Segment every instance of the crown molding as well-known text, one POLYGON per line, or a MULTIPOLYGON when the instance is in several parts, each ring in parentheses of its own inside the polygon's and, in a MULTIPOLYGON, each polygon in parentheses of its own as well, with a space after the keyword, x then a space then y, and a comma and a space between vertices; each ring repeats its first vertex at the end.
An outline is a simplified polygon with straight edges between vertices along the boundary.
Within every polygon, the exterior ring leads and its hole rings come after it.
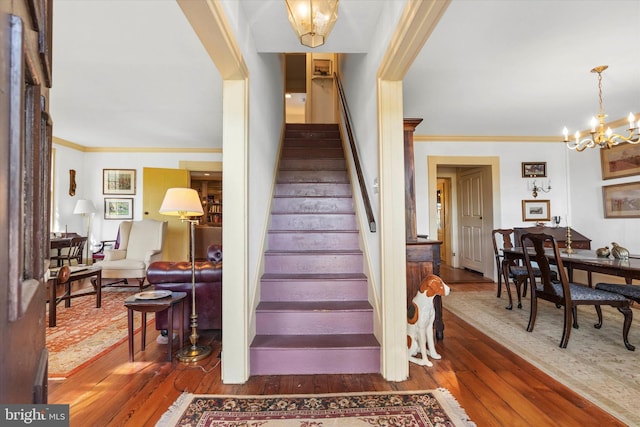
POLYGON ((124 153, 222 153, 222 148, 186 148, 182 147, 172 148, 148 147, 88 147, 60 138, 53 136, 53 143, 62 146, 82 152, 101 152, 124 153))
POLYGON ((545 143, 563 143, 561 134, 560 136, 487 136, 465 135, 414 135, 414 141, 429 142, 500 142, 522 142, 545 143))

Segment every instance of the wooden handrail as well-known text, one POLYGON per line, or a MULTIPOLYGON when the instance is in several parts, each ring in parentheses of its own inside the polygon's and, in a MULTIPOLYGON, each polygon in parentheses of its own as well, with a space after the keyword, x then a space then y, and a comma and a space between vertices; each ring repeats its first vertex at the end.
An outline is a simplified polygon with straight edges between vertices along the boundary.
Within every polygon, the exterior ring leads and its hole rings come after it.
POLYGON ((338 90, 340 100, 340 104, 348 139, 352 154, 361 192, 370 230, 372 232, 376 232, 376 225, 374 216, 364 179, 360 163, 354 136, 352 130, 349 110, 348 107, 342 85, 337 73, 334 73, 334 76, 338 90))

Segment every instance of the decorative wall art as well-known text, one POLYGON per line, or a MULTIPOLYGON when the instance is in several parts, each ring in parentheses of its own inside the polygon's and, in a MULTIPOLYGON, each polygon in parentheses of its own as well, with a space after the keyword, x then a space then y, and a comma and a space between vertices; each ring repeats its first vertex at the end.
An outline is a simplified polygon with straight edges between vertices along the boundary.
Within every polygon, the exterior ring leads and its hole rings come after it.
POLYGON ((133 198, 104 198, 104 219, 107 220, 133 220, 133 198))
POLYGON ((522 178, 534 178, 547 177, 546 162, 522 162, 522 178))
POLYGON ((136 195, 136 169, 103 169, 103 194, 108 195, 136 195))
POLYGON ((640 182, 627 183, 603 186, 603 196, 604 218, 640 218, 640 182))
POLYGON ((608 179, 636 175, 640 174, 640 145, 626 144, 621 144, 608 149, 601 149, 600 152, 601 159, 602 179, 608 179))
POLYGON ((550 200, 522 200, 522 221, 534 221, 538 222, 543 221, 550 221, 550 200))

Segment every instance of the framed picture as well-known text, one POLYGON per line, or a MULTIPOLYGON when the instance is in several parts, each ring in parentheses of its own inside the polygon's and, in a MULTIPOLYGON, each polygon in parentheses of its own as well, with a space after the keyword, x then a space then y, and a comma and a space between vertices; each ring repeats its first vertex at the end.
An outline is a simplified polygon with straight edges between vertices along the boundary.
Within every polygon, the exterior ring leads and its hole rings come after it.
POLYGON ((547 177, 546 162, 522 162, 522 177, 531 178, 547 177))
POLYGON ((522 200, 522 221, 550 221, 550 200, 522 200))
POLYGON ((636 175, 640 174, 640 145, 626 144, 621 144, 608 149, 600 149, 602 176, 603 180, 614 178, 636 175))
POLYGON ((331 59, 313 59, 313 76, 331 76, 331 59))
POLYGON ((108 195, 136 195, 136 169, 103 169, 103 194, 108 195))
POLYGON ((104 220, 122 220, 133 219, 133 198, 104 198, 104 220))
POLYGON ((603 186, 603 198, 604 214, 605 218, 640 218, 640 182, 627 183, 605 186, 603 186))

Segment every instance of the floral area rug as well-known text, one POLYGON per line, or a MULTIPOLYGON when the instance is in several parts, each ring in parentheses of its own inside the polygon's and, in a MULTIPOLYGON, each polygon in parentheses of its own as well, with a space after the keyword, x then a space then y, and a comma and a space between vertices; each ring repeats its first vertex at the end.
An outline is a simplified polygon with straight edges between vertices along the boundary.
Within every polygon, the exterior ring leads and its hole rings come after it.
MULTIPOLYGON (((127 310, 123 304, 126 298, 140 291, 136 288, 104 287, 102 291, 102 297, 101 308, 96 308, 96 295, 90 295, 77 298, 71 300, 71 307, 65 308, 63 301, 57 305, 56 327, 46 327, 46 345, 49 352, 49 378, 66 378, 87 364, 111 350, 128 339, 128 329, 127 310)), ((137 332, 141 325, 141 313, 134 313, 134 327, 137 332)), ((149 324, 154 318, 153 313, 148 313, 147 320, 149 324)), ((48 321, 48 303, 47 305, 47 323, 48 321)))
POLYGON ((635 351, 625 349, 622 338, 623 315, 613 308, 603 306, 603 325, 600 330, 593 327, 597 320, 595 309, 590 306, 578 306, 579 329, 572 329, 567 349, 559 348, 563 326, 563 309, 556 308, 554 304, 544 301, 539 301, 536 321, 533 332, 526 332, 530 309, 529 292, 523 300, 523 309, 514 307, 511 311, 504 309, 508 302, 506 297, 496 298, 495 291, 473 292, 453 292, 443 299, 443 307, 448 310, 571 389, 629 425, 640 426, 640 412, 638 408, 640 397, 640 312, 634 308, 634 318, 629 335, 629 342, 637 347, 635 351))
POLYGON ((284 427, 373 426, 475 426, 447 389, 405 392, 379 392, 336 394, 261 396, 227 396, 183 394, 163 416, 155 426, 161 427, 172 426, 258 426, 265 427, 280 426, 284 427))

